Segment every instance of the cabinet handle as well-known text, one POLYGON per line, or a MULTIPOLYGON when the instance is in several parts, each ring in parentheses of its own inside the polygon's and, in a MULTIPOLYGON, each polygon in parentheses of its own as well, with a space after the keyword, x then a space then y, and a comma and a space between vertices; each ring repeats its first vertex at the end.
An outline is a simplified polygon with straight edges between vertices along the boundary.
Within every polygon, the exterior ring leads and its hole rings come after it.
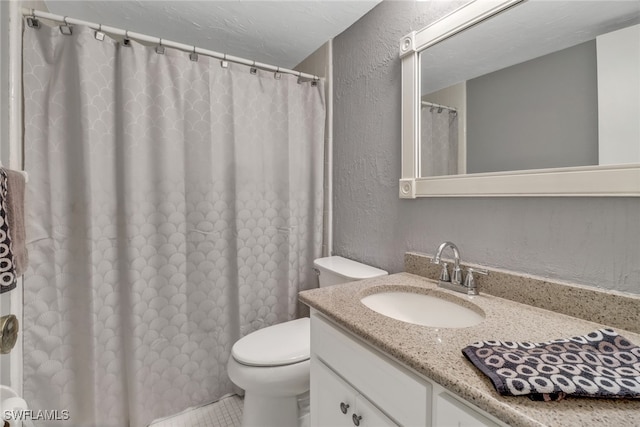
POLYGON ((358 416, 358 415, 354 413, 352 417, 352 420, 355 426, 359 426, 360 425, 360 421, 362 418, 362 416, 358 416))
POLYGON ((343 402, 341 402, 340 405, 340 409, 343 414, 347 414, 348 410, 350 406, 350 405, 343 402))

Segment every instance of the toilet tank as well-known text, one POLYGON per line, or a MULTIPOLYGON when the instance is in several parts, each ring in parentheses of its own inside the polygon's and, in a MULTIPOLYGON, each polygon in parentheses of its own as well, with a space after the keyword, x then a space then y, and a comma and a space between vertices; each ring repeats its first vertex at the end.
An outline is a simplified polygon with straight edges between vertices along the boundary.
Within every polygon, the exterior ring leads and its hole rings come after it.
POLYGON ((343 283, 371 278, 388 275, 388 272, 371 266, 338 256, 332 256, 314 260, 314 265, 319 277, 319 285, 322 287, 343 283))

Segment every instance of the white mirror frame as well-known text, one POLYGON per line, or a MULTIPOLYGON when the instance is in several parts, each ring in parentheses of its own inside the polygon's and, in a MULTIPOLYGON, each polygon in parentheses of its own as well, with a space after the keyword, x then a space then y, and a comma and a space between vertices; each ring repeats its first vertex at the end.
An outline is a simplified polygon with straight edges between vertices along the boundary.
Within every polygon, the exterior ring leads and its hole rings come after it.
POLYGON ((399 198, 436 197, 520 196, 627 196, 640 197, 640 164, 604 166, 593 166, 475 174, 432 177, 420 177, 420 67, 419 52, 526 0, 500 0, 494 1, 474 0, 420 31, 410 33, 401 40, 400 51, 402 66, 402 131, 401 178, 399 184, 399 198))

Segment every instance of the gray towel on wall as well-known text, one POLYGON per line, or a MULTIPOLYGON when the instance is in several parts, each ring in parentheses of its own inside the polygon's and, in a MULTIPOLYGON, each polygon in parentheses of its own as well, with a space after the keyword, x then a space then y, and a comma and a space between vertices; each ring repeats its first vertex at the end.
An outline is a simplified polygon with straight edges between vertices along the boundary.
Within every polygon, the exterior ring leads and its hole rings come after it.
POLYGON ((9 230, 13 253, 13 258, 16 278, 23 275, 28 265, 28 253, 26 247, 25 216, 24 217, 25 186, 26 182, 23 173, 13 170, 5 169, 7 176, 7 219, 9 226, 9 230))
POLYGON ((511 396, 526 395, 533 400, 559 400, 567 396, 603 398, 640 398, 640 348, 610 329, 599 329, 583 336, 554 340, 540 343, 499 341, 488 341, 478 342, 464 348, 462 352, 477 368, 490 378, 499 394, 511 396))

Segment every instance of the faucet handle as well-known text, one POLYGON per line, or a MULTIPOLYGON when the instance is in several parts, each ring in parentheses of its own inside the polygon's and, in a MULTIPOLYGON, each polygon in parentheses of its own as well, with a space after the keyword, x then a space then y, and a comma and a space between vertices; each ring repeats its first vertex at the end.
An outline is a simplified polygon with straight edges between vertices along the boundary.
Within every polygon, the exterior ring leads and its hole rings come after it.
POLYGON ((468 267, 467 269, 468 273, 476 273, 484 275, 488 275, 489 274, 488 270, 480 268, 468 267))
POLYGON ((486 269, 469 267, 467 269, 467 274, 464 281, 464 286, 467 287, 469 295, 478 295, 477 284, 476 286, 475 280, 472 273, 476 273, 484 275, 488 275, 490 273, 486 269))
MULTIPOLYGON (((443 282, 450 282, 451 280, 448 269, 448 266, 446 262, 442 262, 442 269, 439 280, 443 282)), ((440 264, 440 262, 437 263, 440 264)))

